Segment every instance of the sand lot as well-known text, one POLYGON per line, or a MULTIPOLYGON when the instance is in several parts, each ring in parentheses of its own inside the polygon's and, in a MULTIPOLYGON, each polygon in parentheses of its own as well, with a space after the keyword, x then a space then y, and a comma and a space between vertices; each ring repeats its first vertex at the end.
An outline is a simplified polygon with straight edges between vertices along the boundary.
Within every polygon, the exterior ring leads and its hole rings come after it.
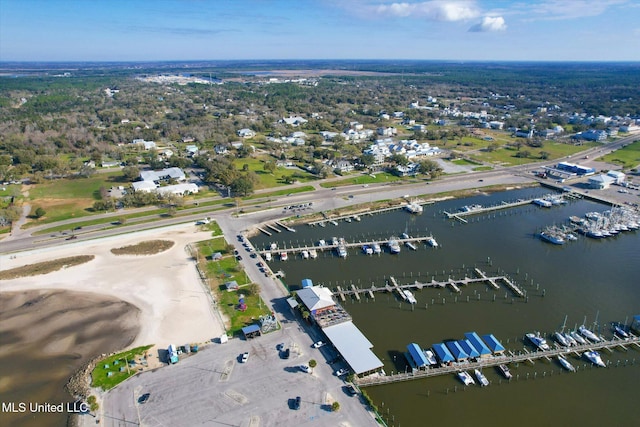
POLYGON ((224 328, 217 314, 211 308, 211 302, 200 282, 194 263, 185 249, 187 244, 210 238, 210 232, 201 232, 191 223, 166 228, 134 233, 92 241, 80 242, 61 247, 17 254, 16 258, 7 255, 0 257, 0 266, 2 270, 43 261, 77 255, 95 255, 95 259, 85 264, 45 275, 0 281, 0 292, 19 291, 42 289, 60 289, 87 292, 112 296, 132 304, 139 309, 140 331, 131 346, 155 344, 162 348, 172 343, 177 345, 207 341, 222 334, 224 328), (110 253, 111 249, 153 239, 173 240, 176 244, 166 252, 150 256, 117 256, 110 253))

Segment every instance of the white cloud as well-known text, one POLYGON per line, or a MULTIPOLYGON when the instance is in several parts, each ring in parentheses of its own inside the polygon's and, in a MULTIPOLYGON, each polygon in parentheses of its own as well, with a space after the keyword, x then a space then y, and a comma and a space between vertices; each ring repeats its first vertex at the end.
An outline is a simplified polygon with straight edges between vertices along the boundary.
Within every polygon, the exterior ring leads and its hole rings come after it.
POLYGON ((451 1, 433 0, 416 3, 398 2, 387 4, 381 4, 373 7, 373 12, 378 15, 400 17, 413 17, 426 18, 431 20, 451 22, 468 20, 475 18, 481 14, 474 1, 451 1))
POLYGON ((471 32, 491 32, 504 31, 507 27, 504 18, 500 16, 495 17, 487 16, 482 19, 481 22, 472 26, 469 30, 471 32))
POLYGON ((529 15, 529 20, 554 20, 577 19, 587 17, 599 16, 609 9, 613 7, 624 5, 628 7, 633 5, 628 4, 628 0, 545 0, 538 3, 515 4, 514 10, 521 10, 521 13, 529 15))

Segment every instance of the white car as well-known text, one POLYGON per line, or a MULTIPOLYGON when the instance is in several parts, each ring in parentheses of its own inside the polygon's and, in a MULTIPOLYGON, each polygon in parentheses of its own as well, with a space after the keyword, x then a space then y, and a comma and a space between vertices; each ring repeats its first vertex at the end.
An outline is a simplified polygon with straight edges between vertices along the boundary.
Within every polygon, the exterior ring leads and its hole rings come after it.
POLYGON ((243 353, 241 359, 241 363, 245 363, 247 362, 249 357, 249 353, 248 352, 244 352, 246 353, 243 353))
POLYGON ((306 364, 304 364, 299 366, 300 370, 306 373, 311 373, 311 368, 306 364))
POLYGON ((318 341, 316 342, 311 346, 314 348, 319 348, 325 345, 325 344, 327 344, 322 341, 318 341))
POLYGON ((339 377, 344 375, 348 374, 348 370, 343 368, 344 369, 339 369, 339 370, 335 372, 335 375, 339 377))

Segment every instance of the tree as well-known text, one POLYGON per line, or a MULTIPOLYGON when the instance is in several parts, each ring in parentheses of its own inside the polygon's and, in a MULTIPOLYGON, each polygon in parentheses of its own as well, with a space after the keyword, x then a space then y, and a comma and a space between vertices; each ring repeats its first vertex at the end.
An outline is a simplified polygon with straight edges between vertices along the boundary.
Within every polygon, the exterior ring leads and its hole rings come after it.
POLYGON ((39 207, 35 210, 34 215, 37 219, 39 219, 46 215, 46 211, 41 207, 39 207))
POLYGON ((273 174, 276 168, 276 165, 274 161, 266 161, 263 166, 263 169, 271 174, 273 174))
POLYGON ((317 366, 317 361, 314 359, 310 359, 308 363, 309 367, 313 369, 314 368, 317 366))
POLYGON ((439 176, 443 170, 438 163, 432 160, 424 160, 419 163, 418 171, 423 174, 428 175, 433 178, 439 176))
POLYGON ((405 156, 401 154, 393 154, 390 158, 389 160, 395 164, 397 165, 406 166, 409 162, 406 156, 405 156))
POLYGON ((253 193, 254 187, 254 183, 249 174, 240 174, 231 184, 231 188, 234 193, 243 196, 247 196, 253 193))
POLYGON ((334 412, 335 412, 339 411, 340 407, 340 406, 339 402, 335 401, 334 401, 331 406, 331 410, 334 412))
POLYGON ((549 158, 550 157, 550 153, 545 151, 542 151, 539 153, 540 159, 545 160, 549 158))
POLYGON ((138 167, 134 166, 125 166, 122 171, 124 176, 127 181, 133 181, 139 177, 140 175, 140 171, 138 167))

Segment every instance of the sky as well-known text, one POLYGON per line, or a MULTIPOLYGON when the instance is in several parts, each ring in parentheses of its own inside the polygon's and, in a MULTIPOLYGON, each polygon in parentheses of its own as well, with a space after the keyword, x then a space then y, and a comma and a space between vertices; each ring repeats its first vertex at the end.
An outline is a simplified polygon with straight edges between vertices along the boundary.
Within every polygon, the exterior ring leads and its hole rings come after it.
POLYGON ((640 61, 640 0, 287 0, 0 0, 0 61, 158 61, 284 59, 392 59, 492 61, 640 61))

